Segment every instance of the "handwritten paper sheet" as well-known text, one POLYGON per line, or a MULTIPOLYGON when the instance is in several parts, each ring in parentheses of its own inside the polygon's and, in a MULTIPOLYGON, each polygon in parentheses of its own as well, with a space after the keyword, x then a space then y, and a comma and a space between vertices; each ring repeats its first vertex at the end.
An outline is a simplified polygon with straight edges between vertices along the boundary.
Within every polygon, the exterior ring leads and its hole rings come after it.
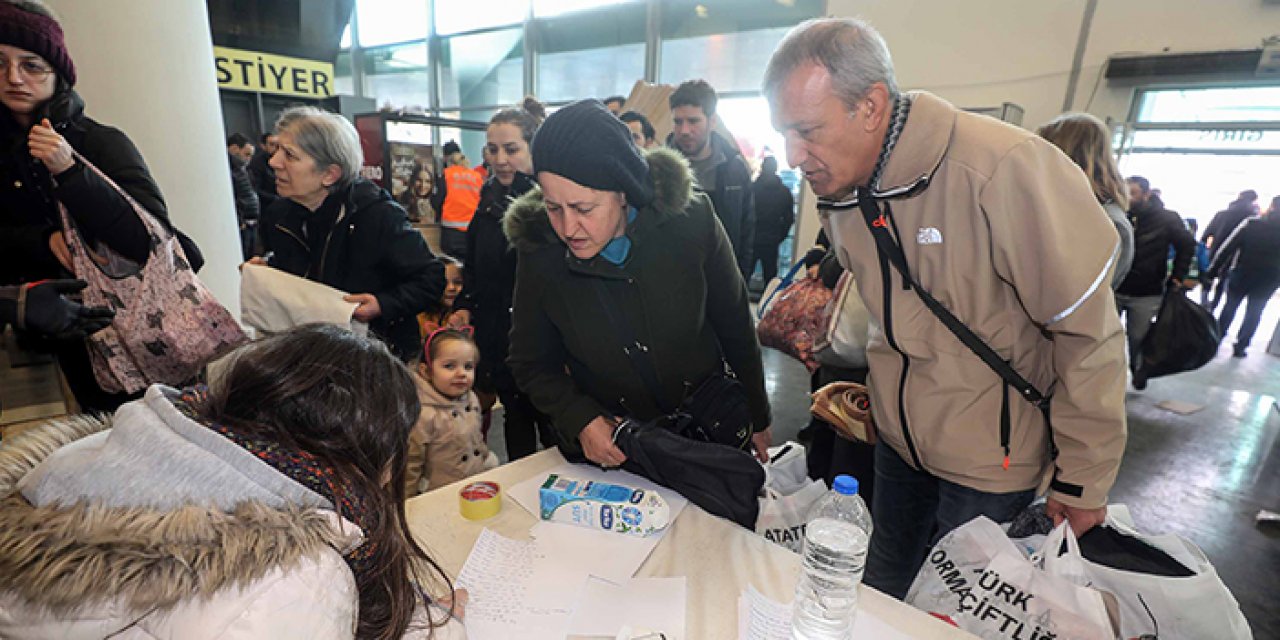
MULTIPOLYGON (((768 598, 755 589, 754 585, 748 585, 739 598, 739 640, 791 640, 791 620, 792 608, 790 604, 782 604, 768 598)), ((859 610, 854 625, 852 636, 856 638, 873 638, 877 640, 910 640, 907 635, 893 628, 887 623, 863 610, 859 610)))
POLYGON ((458 586, 466 588, 470 595, 465 622, 469 638, 476 640, 500 639, 516 637, 535 639, 547 638, 559 640, 565 637, 575 604, 586 576, 578 572, 564 570, 555 560, 539 552, 534 542, 509 539, 487 529, 483 530, 457 579, 458 586))

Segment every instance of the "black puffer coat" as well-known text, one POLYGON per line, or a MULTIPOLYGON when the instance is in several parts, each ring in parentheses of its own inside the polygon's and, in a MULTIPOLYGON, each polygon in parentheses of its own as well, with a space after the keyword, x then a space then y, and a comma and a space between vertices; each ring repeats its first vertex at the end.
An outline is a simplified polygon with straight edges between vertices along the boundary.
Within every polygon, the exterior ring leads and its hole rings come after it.
POLYGON ((311 211, 287 198, 278 199, 264 216, 266 222, 259 229, 265 252, 274 252, 269 265, 292 274, 309 278, 349 293, 370 293, 377 298, 382 314, 370 323, 370 329, 389 344, 395 354, 406 361, 418 355, 420 339, 416 315, 439 301, 444 290, 444 268, 431 252, 422 235, 409 224, 406 213, 385 191, 365 179, 357 179, 351 186, 332 193, 323 206, 342 207, 319 255, 313 255, 303 226, 311 211))
POLYGON ((1163 294, 1166 282, 1171 278, 1180 281, 1187 278, 1196 243, 1194 238, 1177 213, 1168 210, 1154 197, 1142 204, 1130 207, 1129 218, 1134 230, 1134 255, 1131 270, 1115 292, 1123 295, 1136 296, 1153 296, 1163 294), (1171 274, 1168 265, 1168 252, 1171 245, 1176 249, 1171 274))
POLYGON ((492 175, 484 184, 479 205, 468 230, 468 258, 465 266, 463 290, 455 304, 456 309, 470 311, 481 358, 476 374, 476 388, 488 392, 509 393, 517 390, 514 378, 506 364, 511 323, 511 311, 516 279, 517 255, 510 245, 503 231, 502 222, 508 206, 516 199, 536 186, 531 177, 517 172, 510 187, 504 187, 492 175))

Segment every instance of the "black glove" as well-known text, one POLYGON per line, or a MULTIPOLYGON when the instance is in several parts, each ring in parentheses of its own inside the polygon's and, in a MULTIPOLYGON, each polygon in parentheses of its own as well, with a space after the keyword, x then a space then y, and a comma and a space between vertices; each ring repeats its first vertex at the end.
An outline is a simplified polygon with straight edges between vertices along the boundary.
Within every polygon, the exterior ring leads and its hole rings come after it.
POLYGON ((25 303, 19 306, 21 316, 17 323, 19 328, 33 331, 60 340, 71 340, 82 339, 108 326, 114 317, 115 311, 109 308, 87 307, 62 296, 83 290, 88 284, 80 280, 48 280, 25 285, 25 303))

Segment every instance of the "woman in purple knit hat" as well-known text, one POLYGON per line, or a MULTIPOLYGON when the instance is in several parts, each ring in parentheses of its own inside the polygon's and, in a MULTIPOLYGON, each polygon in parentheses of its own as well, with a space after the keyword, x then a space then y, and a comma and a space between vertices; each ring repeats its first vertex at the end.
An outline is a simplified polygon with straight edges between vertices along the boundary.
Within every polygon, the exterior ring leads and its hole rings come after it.
MULTIPOLYGON (((75 152, 102 171, 163 224, 168 224, 165 202, 139 151, 123 132, 84 116, 84 103, 75 90, 76 69, 66 47, 61 26, 48 8, 33 0, 0 0, 0 203, 0 286, 71 277, 74 271, 60 221, 59 204, 64 206, 88 246, 106 247, 137 264, 147 260, 151 237, 128 201, 76 157, 75 152)), ((96 383, 83 339, 39 342, 35 347, 55 354, 71 389, 83 411, 110 412, 131 397, 106 393, 96 383)), ((191 240, 179 235, 191 266, 197 270, 203 261, 191 240)))

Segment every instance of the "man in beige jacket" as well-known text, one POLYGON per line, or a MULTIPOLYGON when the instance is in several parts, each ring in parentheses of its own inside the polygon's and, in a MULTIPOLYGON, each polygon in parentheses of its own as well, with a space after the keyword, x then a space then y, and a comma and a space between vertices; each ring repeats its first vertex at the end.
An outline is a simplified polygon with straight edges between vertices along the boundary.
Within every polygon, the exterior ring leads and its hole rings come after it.
POLYGON ((1047 511, 1058 523, 1067 518, 1078 535, 1104 520, 1108 492, 1116 476, 1126 439, 1123 335, 1108 284, 1118 250, 1118 237, 1080 170, 1055 147, 1027 131, 958 109, 925 92, 898 93, 887 45, 871 26, 853 19, 819 19, 799 25, 783 40, 767 66, 764 85, 776 129, 786 137, 788 161, 801 169, 819 199, 823 223, 841 262, 856 277, 859 291, 876 322, 868 346, 873 417, 877 427, 875 523, 865 577, 867 584, 900 598, 905 595, 932 542, 978 515, 1007 521, 1047 489, 1047 511), (958 337, 924 304, 912 281, 941 304, 1035 389, 1013 387, 958 337), (911 280, 890 262, 898 243, 911 280), (1033 404, 1038 391, 1048 399, 1033 404))

